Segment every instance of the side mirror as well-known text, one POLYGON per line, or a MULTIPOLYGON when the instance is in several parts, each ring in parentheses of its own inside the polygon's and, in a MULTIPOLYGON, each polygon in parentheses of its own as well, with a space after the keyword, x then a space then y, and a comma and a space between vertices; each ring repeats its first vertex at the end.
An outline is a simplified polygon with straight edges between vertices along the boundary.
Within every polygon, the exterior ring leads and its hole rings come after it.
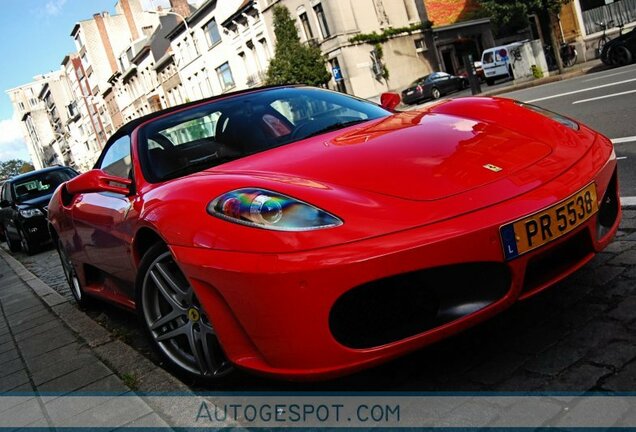
POLYGON ((86 193, 101 192, 110 192, 124 195, 128 195, 131 190, 132 180, 110 175, 99 169, 94 169, 72 179, 65 184, 66 191, 71 195, 86 193))
POLYGON ((1 200, 0 203, 0 208, 6 208, 11 206, 11 203, 7 200, 1 200))
POLYGON ((401 97, 398 93, 386 92, 381 95, 381 106, 387 110, 392 111, 399 105, 401 101, 401 97))

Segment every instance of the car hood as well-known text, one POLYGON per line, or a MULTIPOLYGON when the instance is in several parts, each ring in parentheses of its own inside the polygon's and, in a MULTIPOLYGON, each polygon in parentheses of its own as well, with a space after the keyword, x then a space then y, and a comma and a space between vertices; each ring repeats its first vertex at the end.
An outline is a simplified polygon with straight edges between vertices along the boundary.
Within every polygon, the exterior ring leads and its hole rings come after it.
POLYGON ((24 201, 17 204, 20 208, 35 208, 44 209, 47 207, 52 196, 52 193, 40 197, 24 201))
POLYGON ((539 162, 552 156, 551 164, 560 163, 565 169, 586 152, 586 144, 563 155, 552 155, 556 143, 566 143, 573 140, 570 130, 543 116, 530 111, 509 100, 473 98, 481 104, 467 104, 465 100, 443 104, 425 111, 399 113, 380 120, 302 141, 226 164, 213 170, 244 171, 252 176, 256 172, 290 176, 359 189, 410 200, 427 201, 447 198, 513 176, 521 171, 534 167, 535 176, 525 176, 530 181, 544 180, 539 162))

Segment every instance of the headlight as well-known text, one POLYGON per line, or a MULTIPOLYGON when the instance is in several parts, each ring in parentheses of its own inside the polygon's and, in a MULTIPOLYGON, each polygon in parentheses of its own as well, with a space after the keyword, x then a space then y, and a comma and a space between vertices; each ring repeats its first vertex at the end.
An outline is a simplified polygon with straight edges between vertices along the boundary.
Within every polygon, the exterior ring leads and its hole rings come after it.
POLYGON ((39 209, 35 208, 31 209, 23 209, 19 211, 20 215, 26 218, 31 218, 31 217, 43 215, 43 214, 39 209))
POLYGON ((517 104, 523 107, 531 110, 543 115, 571 129, 575 130, 579 130, 579 126, 578 123, 568 118, 561 115, 537 106, 521 102, 517 102, 517 104))
POLYGON ((239 189, 221 195, 208 204, 207 210, 211 215, 228 221, 259 228, 282 231, 307 231, 335 227, 341 225, 342 221, 336 217, 311 205, 281 194, 261 189, 239 189))

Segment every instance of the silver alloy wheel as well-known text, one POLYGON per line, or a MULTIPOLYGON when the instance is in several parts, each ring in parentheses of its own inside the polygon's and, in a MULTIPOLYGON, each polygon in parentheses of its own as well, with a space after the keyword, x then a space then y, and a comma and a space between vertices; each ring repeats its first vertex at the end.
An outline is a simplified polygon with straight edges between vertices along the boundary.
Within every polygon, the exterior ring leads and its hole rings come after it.
POLYGON ((438 99, 441 95, 441 94, 439 90, 440 89, 434 88, 431 90, 431 94, 433 98, 434 99, 438 99))
POLYGON ((76 274, 72 263, 69 257, 66 253, 61 242, 62 241, 58 241, 58 252, 61 261, 64 274, 68 282, 74 296, 78 302, 78 303, 82 301, 82 291, 80 285, 79 280, 76 274))
POLYGON ((158 256, 149 267, 144 276, 141 295, 144 322, 163 354, 179 367, 190 373, 208 378, 219 378, 231 372, 233 368, 219 344, 214 328, 200 305, 191 287, 174 261, 170 252, 165 252, 158 256))

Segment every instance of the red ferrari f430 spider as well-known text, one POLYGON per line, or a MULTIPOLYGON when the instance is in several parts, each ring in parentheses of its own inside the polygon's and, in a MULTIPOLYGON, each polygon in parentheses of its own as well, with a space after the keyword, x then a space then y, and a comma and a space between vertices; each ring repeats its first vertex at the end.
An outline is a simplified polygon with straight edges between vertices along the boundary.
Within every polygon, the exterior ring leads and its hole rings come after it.
POLYGON ((570 275, 610 243, 620 221, 616 157, 610 140, 576 121, 540 108, 507 99, 469 97, 445 101, 420 111, 393 112, 397 94, 384 98, 384 107, 339 93, 302 86, 282 86, 250 90, 181 105, 131 121, 110 137, 94 169, 59 186, 49 205, 50 229, 73 293, 79 303, 98 297, 137 312, 156 348, 176 371, 205 379, 224 378, 234 367, 290 380, 327 378, 361 370, 425 346, 476 324, 570 275))

